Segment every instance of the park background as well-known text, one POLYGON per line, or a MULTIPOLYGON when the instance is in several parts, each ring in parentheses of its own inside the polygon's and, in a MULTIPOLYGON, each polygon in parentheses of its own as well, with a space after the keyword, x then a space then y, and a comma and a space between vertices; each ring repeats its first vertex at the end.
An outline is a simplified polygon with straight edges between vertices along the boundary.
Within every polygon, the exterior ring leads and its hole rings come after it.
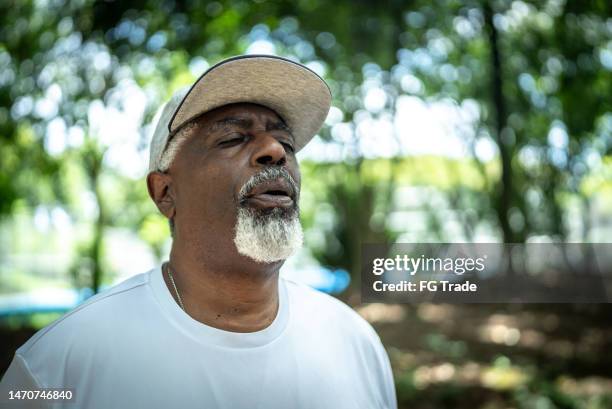
POLYGON ((300 275, 346 301, 375 326, 391 358, 401 408, 612 408, 612 309, 609 304, 400 305, 362 304, 359 298, 359 255, 361 243, 420 242, 607 242, 612 236, 612 2, 604 0, 483 1, 479 0, 333 1, 156 1, 26 0, 0 2, 0 374, 7 368, 15 349, 40 328, 92 293, 164 261, 169 248, 169 228, 147 196, 145 181, 152 118, 161 102, 223 58, 243 53, 276 54, 301 62, 325 78, 334 94, 332 109, 320 134, 299 154, 303 175, 301 207, 306 249, 287 264, 286 273, 300 275))

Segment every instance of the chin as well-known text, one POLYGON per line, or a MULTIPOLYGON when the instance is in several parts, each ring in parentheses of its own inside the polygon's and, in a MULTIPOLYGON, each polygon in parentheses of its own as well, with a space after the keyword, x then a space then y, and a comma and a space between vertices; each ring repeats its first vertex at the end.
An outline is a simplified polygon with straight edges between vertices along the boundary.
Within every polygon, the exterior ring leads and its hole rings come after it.
POLYGON ((283 262, 297 251, 303 245, 303 234, 301 225, 299 220, 297 208, 285 208, 275 207, 261 211, 260 209, 255 210, 241 206, 238 210, 234 240, 238 253, 261 263, 270 263, 283 262))

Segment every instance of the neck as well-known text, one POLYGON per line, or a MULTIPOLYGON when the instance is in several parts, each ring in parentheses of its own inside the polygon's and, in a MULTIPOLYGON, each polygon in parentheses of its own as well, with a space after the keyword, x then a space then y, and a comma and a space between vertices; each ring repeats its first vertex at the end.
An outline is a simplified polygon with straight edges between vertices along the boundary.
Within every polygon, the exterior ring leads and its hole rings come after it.
MULTIPOLYGON (((278 308, 278 282, 279 270, 282 262, 270 264, 257 263, 238 254, 223 257, 218 254, 199 260, 190 256, 173 244, 169 264, 177 288, 187 313, 196 320, 207 325, 232 332, 253 332, 261 330, 269 326, 276 316, 278 308), (233 260, 235 263, 219 265, 219 260, 233 260)), ((170 292, 178 303, 177 295, 168 278, 168 265, 164 265, 163 275, 170 292)))

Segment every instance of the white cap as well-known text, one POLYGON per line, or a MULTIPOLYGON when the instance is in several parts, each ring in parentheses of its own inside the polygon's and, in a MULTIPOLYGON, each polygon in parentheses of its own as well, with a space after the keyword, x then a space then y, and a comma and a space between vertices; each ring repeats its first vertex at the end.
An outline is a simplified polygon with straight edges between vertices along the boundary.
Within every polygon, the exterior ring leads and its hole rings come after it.
POLYGON ((263 55, 248 55, 230 58, 219 63, 209 69, 189 88, 184 88, 176 92, 168 102, 161 108, 153 135, 150 150, 149 172, 160 170, 160 161, 169 141, 182 126, 206 112, 225 105, 242 102, 259 104, 275 111, 285 122, 291 130, 295 140, 295 148, 296 152, 306 145, 318 131, 326 119, 331 103, 331 92, 324 80, 311 70, 300 64, 282 57, 263 55))

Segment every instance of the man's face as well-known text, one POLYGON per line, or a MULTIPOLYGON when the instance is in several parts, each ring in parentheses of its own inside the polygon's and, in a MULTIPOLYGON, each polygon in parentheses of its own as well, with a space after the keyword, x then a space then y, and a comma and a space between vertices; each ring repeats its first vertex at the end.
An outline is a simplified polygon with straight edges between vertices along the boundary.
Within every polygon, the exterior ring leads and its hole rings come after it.
MULTIPOLYGON (((292 237, 291 229, 299 227, 297 202, 299 197, 300 175, 294 149, 294 141, 290 131, 281 119, 274 111, 258 105, 241 103, 225 106, 204 114, 178 152, 168 172, 172 178, 175 212, 174 222, 178 237, 200 238, 201 242, 196 244, 215 247, 233 242, 239 252, 261 261, 273 261, 286 253, 257 257, 271 249, 249 248, 256 241, 262 240, 262 246, 281 246, 292 237)), ((298 234, 301 245, 301 229, 298 234)))

